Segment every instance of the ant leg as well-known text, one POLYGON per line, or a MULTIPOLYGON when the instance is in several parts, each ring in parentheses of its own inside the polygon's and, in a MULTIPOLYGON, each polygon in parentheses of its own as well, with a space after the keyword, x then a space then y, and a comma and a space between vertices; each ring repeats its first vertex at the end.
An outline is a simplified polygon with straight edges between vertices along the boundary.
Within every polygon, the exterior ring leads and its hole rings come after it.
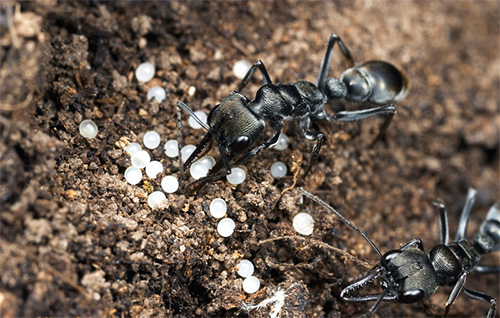
MULTIPOLYGON (((198 158, 200 154, 205 148, 213 139, 212 133, 208 132, 200 142, 196 148, 186 161, 184 164, 184 170, 187 170, 196 159, 198 159, 198 158)), ((211 149, 211 145, 209 149, 211 149)))
POLYGON ((477 191, 474 189, 470 188, 468 191, 467 198, 460 218, 456 236, 455 241, 459 241, 465 238, 465 237, 468 221, 472 206, 474 203, 477 191))
POLYGON ((445 307, 445 311, 443 315, 443 318, 447 316, 451 307, 451 306, 456 298, 460 293, 464 287, 469 272, 465 271, 463 271, 460 275, 457 281, 454 286, 452 291, 446 302, 445 307))
POLYGON ((444 203, 441 199, 437 199, 432 203, 438 208, 440 215, 440 242, 441 244, 445 244, 448 242, 449 238, 449 229, 447 217, 447 213, 446 208, 444 203))
POLYGON ((272 81, 268 72, 264 64, 261 60, 259 60, 255 63, 254 63, 245 76, 242 81, 238 89, 240 91, 246 86, 252 77, 254 73, 256 68, 258 68, 259 69, 261 73, 263 78, 264 84, 272 84, 272 81))
POLYGON ((313 148, 310 161, 308 166, 305 171, 302 177, 302 179, 304 179, 310 171, 313 165, 316 163, 319 156, 320 150, 324 142, 325 138, 323 133, 319 132, 312 133, 307 131, 305 134, 307 139, 311 140, 312 139, 316 139, 316 143, 314 147, 313 148))
POLYGON ((383 136, 393 117, 396 111, 395 105, 391 105, 387 105, 368 109, 364 110, 354 111, 342 111, 337 113, 333 116, 333 120, 341 122, 348 122, 362 120, 376 116, 384 115, 387 116, 381 126, 377 135, 371 143, 371 146, 383 136))
POLYGON ((492 318, 495 316, 496 308, 496 299, 493 297, 487 294, 481 292, 475 291, 470 290, 466 288, 464 288, 464 294, 473 299, 486 301, 490 303, 490 308, 487 315, 488 318, 492 318))
POLYGON ((263 144, 253 149, 235 162, 236 164, 240 164, 245 162, 249 159, 257 154, 262 150, 268 148, 273 145, 277 143, 279 139, 281 133, 281 129, 280 129, 266 142, 263 144))
POLYGON ((498 273, 500 272, 500 266, 490 266, 478 265, 480 266, 476 266, 473 271, 476 272, 483 274, 498 273))
POLYGON ((416 246, 419 249, 423 251, 424 249, 423 244, 420 238, 415 238, 417 239, 414 239, 409 242, 402 247, 401 248, 400 250, 404 250, 408 248, 416 246))
POLYGON ((322 93, 325 93, 325 88, 328 78, 333 50, 335 43, 338 43, 340 50, 343 55, 348 61, 349 67, 353 67, 354 63, 352 56, 349 50, 338 35, 331 33, 327 46, 320 68, 317 80, 317 86, 322 93))

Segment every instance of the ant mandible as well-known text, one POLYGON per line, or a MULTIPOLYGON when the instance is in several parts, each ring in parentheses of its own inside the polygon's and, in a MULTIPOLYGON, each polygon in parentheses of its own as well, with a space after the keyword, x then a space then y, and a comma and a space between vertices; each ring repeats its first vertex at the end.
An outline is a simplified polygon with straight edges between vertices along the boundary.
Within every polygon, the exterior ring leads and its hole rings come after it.
POLYGON ((178 123, 180 127, 180 108, 189 114, 208 132, 184 164, 183 170, 188 168, 200 155, 203 150, 215 139, 221 158, 211 170, 213 174, 224 166, 225 170, 222 175, 231 174, 231 162, 235 164, 242 163, 266 148, 276 144, 280 136, 284 120, 294 116, 306 139, 316 140, 309 166, 313 165, 317 158, 324 140, 324 134, 319 131, 310 131, 310 119, 323 119, 344 122, 355 121, 381 115, 387 115, 375 140, 384 133, 395 112, 394 103, 404 98, 408 90, 408 81, 405 74, 393 65, 382 61, 369 61, 353 67, 354 63, 351 53, 338 35, 331 34, 320 69, 316 85, 307 81, 273 83, 263 62, 259 60, 249 69, 238 90, 243 89, 251 79, 257 68, 261 73, 265 84, 257 91, 255 99, 251 100, 238 91, 233 91, 209 113, 207 120, 208 125, 203 123, 186 104, 181 101, 177 103, 178 123), (359 102, 366 101, 381 106, 359 111, 341 111, 332 116, 327 115, 324 109, 324 104, 333 99, 342 99, 359 102), (343 73, 340 79, 328 76, 332 54, 336 42, 343 56, 347 59, 350 68, 343 73), (275 132, 273 136, 259 146, 255 146, 263 133, 266 120, 275 132))
POLYGON ((462 290, 468 297, 489 302, 490 306, 487 317, 494 318, 496 307, 496 298, 481 292, 470 290, 464 287, 467 277, 471 272, 488 273, 500 273, 500 266, 479 266, 480 256, 500 250, 500 202, 493 205, 490 209, 477 234, 472 241, 465 238, 466 230, 471 209, 474 202, 476 193, 475 189, 470 189, 460 219, 455 240, 450 242, 446 208, 442 200, 437 199, 434 203, 438 208, 440 215, 440 244, 432 248, 426 256, 422 241, 418 238, 411 241, 399 249, 390 251, 382 255, 380 251, 367 235, 351 223, 332 207, 317 197, 301 188, 300 190, 305 196, 322 205, 337 216, 350 227, 362 235, 380 257, 380 263, 360 280, 344 288, 340 295, 345 301, 356 302, 375 301, 368 313, 373 313, 382 301, 396 301, 402 303, 413 303, 429 297, 435 293, 439 285, 454 286, 446 302, 443 317, 446 317, 453 302, 462 290), (351 292, 378 278, 382 279, 382 293, 373 295, 357 296, 348 296, 351 292))

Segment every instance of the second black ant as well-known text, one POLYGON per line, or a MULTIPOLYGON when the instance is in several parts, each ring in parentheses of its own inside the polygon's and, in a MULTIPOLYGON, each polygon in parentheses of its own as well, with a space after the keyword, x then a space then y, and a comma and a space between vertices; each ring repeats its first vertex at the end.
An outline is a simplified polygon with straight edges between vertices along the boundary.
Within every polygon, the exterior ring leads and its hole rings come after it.
POLYGON ((446 302, 443 317, 446 317, 453 302, 462 291, 470 298, 489 302, 490 306, 487 317, 494 317, 496 309, 496 299, 488 294, 466 288, 465 283, 468 276, 471 272, 486 273, 500 273, 500 266, 487 266, 479 265, 481 256, 495 251, 500 251, 500 202, 493 205, 490 209, 478 232, 472 240, 465 239, 466 230, 471 209, 475 199, 476 190, 470 189, 460 218, 455 240, 450 242, 446 208, 442 200, 437 199, 434 203, 438 208, 440 215, 440 244, 432 248, 427 255, 424 250, 422 241, 418 238, 411 241, 399 249, 393 250, 383 254, 365 233, 351 223, 341 214, 325 202, 307 191, 300 189, 301 193, 320 204, 338 217, 350 227, 362 235, 380 257, 380 263, 376 266, 361 279, 343 289, 340 296, 345 300, 351 302, 358 302, 375 301, 368 313, 373 313, 382 301, 394 301, 402 303, 414 303, 429 297, 435 293, 439 286, 454 286, 446 302), (380 294, 376 294, 360 296, 349 296, 353 292, 378 278, 382 278, 381 286, 383 290, 380 294))
POLYGON ((221 158, 210 171, 211 175, 224 167, 222 176, 231 173, 231 165, 244 162, 264 149, 276 144, 280 136, 284 120, 291 116, 295 118, 305 137, 310 140, 316 140, 309 166, 304 175, 315 162, 324 141, 324 134, 319 131, 310 131, 310 124, 312 119, 320 119, 344 122, 357 121, 376 116, 385 115, 386 117, 375 140, 383 134, 392 119, 396 109, 393 103, 398 102, 406 96, 408 89, 408 81, 405 74, 390 63, 379 61, 368 61, 354 67, 354 61, 350 52, 339 36, 331 34, 321 65, 316 85, 307 81, 273 83, 264 63, 260 60, 251 67, 242 81, 239 90, 247 85, 257 69, 261 72, 264 84, 257 92, 255 97, 252 101, 238 91, 233 91, 218 105, 210 111, 207 121, 208 125, 203 123, 186 104, 181 101, 177 102, 178 119, 180 127, 180 108, 190 114, 207 132, 205 136, 183 166, 186 170, 200 155, 205 148, 215 139, 221 158), (366 101, 380 106, 364 110, 352 111, 341 111, 330 117, 324 110, 324 106, 328 101, 338 99, 359 102, 366 101), (340 78, 328 77, 333 49, 336 43, 350 66, 340 78), (259 145, 266 123, 276 132, 268 140, 259 145))

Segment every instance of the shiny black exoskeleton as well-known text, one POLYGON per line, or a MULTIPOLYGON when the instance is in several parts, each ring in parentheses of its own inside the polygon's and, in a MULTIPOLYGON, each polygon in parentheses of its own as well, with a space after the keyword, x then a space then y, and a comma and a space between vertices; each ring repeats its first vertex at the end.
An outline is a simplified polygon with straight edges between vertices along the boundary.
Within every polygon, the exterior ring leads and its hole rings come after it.
POLYGON ((184 166, 185 170, 194 162, 211 141, 215 139, 222 159, 210 170, 214 173, 224 166, 226 174, 231 172, 230 162, 240 163, 255 155, 260 151, 273 145, 278 141, 284 120, 294 116, 306 139, 316 140, 310 165, 316 160, 324 139, 323 133, 310 130, 310 119, 324 119, 338 121, 355 121, 379 115, 388 115, 380 128, 379 136, 385 131, 395 112, 395 106, 391 104, 401 100, 407 94, 408 82, 404 73, 389 63, 380 61, 369 61, 352 68, 353 59, 347 47, 337 35, 331 34, 320 69, 316 86, 308 81, 288 82, 273 84, 267 70, 262 61, 256 62, 247 73, 240 86, 240 90, 249 83, 257 68, 261 73, 265 84, 257 91, 255 99, 251 100, 238 91, 233 91, 217 106, 208 114, 208 125, 203 124, 186 104, 180 101, 177 105, 179 114, 181 107, 192 116, 208 132, 191 156, 186 161, 184 166), (342 111, 331 117, 327 115, 324 109, 324 104, 333 99, 345 99, 351 101, 365 101, 382 106, 360 111, 342 111), (328 78, 331 58, 335 42, 339 47, 341 52, 351 66, 340 78, 328 78), (260 144, 266 122, 275 132, 271 138, 260 144))
POLYGON ((464 287, 467 277, 471 272, 488 273, 500 273, 500 266, 483 266, 478 264, 482 255, 500 250, 500 203, 496 203, 490 209, 485 220, 473 240, 464 239, 470 212, 475 198, 476 190, 470 189, 467 198, 459 223, 455 240, 448 243, 449 232, 445 204, 440 200, 436 200, 435 204, 438 208, 440 213, 440 244, 432 248, 428 255, 425 254, 421 240, 416 238, 399 249, 382 254, 368 236, 348 221, 337 211, 315 196, 301 189, 302 193, 324 206, 365 238, 381 258, 380 263, 360 280, 342 289, 341 296, 344 300, 354 302, 375 301, 369 312, 374 312, 381 301, 395 301, 403 303, 413 303, 426 298, 434 294, 439 286, 454 286, 446 303, 445 317, 448 313, 451 305, 462 290, 468 296, 474 299, 487 301, 491 304, 487 316, 489 318, 495 316, 496 304, 496 298, 481 292, 470 290, 464 287), (382 281, 382 293, 373 295, 357 296, 349 296, 350 293, 380 277, 382 281))

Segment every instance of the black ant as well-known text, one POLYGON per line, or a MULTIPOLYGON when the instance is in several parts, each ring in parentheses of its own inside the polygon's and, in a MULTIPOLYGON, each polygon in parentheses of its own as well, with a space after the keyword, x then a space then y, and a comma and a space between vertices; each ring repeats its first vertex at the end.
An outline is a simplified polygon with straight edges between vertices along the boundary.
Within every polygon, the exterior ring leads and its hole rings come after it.
POLYGON ((471 272, 488 273, 500 273, 500 266, 482 266, 478 264, 482 255, 500 250, 500 202, 493 205, 490 209, 477 234, 472 241, 465 238, 470 211, 475 199, 476 191, 469 188, 467 199, 459 223, 455 240, 448 243, 449 233, 446 208, 442 200, 437 199, 434 203, 438 208, 440 215, 440 244, 432 248, 426 256, 422 241, 418 238, 411 241, 399 249, 389 251, 383 255, 367 235, 351 223, 331 206, 307 191, 300 189, 302 193, 314 201, 322 205, 337 216, 350 227, 362 235, 380 257, 380 263, 360 280, 344 288, 340 296, 346 301, 354 302, 375 301, 368 313, 373 313, 382 301, 396 301, 402 303, 413 303, 429 297, 435 293, 439 285, 454 286, 445 304, 446 308, 443 317, 447 315, 452 304, 461 291, 471 298, 489 302, 490 306, 487 317, 491 318, 495 315, 496 305, 496 298, 481 292, 470 290, 464 287, 467 277, 471 272), (374 280, 379 277, 382 279, 382 293, 373 295, 357 296, 348 296, 351 292, 374 280))
POLYGON ((280 136, 284 120, 294 116, 306 139, 316 140, 309 166, 313 164, 317 158, 324 139, 324 134, 318 131, 310 131, 310 119, 323 119, 344 122, 356 121, 380 115, 387 115, 376 139, 385 131, 395 112, 395 106, 391 104, 404 98, 408 90, 408 81, 404 73, 391 64, 381 61, 368 61, 353 68, 354 62, 350 51, 336 34, 331 34, 320 69, 316 85, 307 81, 273 83, 263 62, 259 60, 251 67, 242 81, 239 90, 246 86, 253 76, 257 68, 261 73, 265 84, 257 91, 255 99, 251 100, 238 91, 233 91, 208 114, 208 125, 204 124, 184 102, 178 101, 177 108, 179 121, 181 108, 191 115, 207 132, 205 136, 185 163, 184 169, 188 168, 213 139, 215 139, 221 158, 211 170, 212 174, 225 167, 224 175, 231 173, 230 161, 236 164, 244 162, 264 149, 276 144, 280 136), (333 99, 344 99, 357 102, 367 101, 382 106, 364 110, 338 112, 332 117, 326 114, 324 104, 333 99), (330 61, 335 43, 337 43, 343 56, 347 59, 350 68, 343 73, 340 79, 333 77, 329 78, 330 61), (275 132, 273 136, 259 146, 255 146, 263 134, 266 120, 275 132))

